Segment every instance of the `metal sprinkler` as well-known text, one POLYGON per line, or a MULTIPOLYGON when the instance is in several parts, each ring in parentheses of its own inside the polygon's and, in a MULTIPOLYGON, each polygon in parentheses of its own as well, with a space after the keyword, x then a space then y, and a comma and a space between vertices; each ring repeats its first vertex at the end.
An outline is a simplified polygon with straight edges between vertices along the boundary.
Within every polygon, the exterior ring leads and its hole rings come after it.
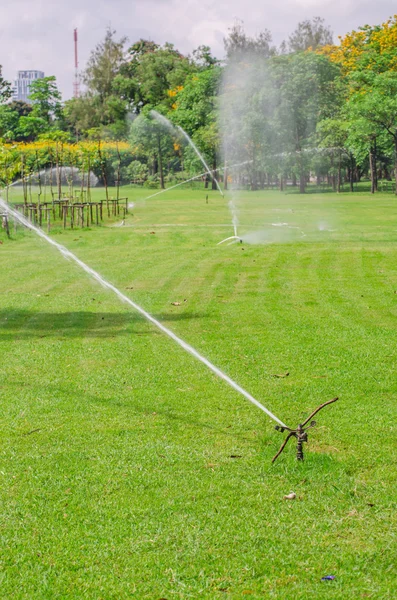
POLYGON ((280 449, 272 460, 273 464, 283 451, 291 437, 295 437, 297 440, 297 460, 304 460, 303 445, 304 442, 308 442, 307 430, 316 426, 316 421, 311 421, 311 419, 321 410, 325 407, 337 401, 339 397, 335 397, 319 406, 303 423, 298 425, 296 429, 292 429, 288 427, 283 427, 278 424, 275 428, 279 432, 289 431, 288 435, 284 441, 280 449), (306 427, 310 420, 310 424, 306 427))

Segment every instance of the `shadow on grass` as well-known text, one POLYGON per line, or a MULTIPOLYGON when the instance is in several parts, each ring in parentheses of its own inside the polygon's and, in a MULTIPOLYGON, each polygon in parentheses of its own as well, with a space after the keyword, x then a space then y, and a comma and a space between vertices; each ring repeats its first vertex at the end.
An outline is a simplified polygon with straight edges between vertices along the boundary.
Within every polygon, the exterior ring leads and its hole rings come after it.
MULTIPOLYGON (((154 326, 150 326, 144 318, 137 313, 116 313, 81 311, 56 313, 50 312, 39 312, 24 310, 5 309, 0 311, 0 342, 19 340, 30 338, 59 338, 94 337, 105 338, 126 335, 148 335, 161 333, 154 326)), ((153 316, 164 324, 175 321, 205 318, 205 314, 186 312, 179 313, 164 313, 153 316)))

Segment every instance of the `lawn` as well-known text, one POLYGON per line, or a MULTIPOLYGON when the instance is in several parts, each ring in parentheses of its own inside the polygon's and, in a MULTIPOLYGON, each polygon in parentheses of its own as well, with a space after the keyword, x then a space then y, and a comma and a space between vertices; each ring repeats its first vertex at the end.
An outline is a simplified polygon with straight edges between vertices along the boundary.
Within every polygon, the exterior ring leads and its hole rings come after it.
POLYGON ((284 439, 269 418, 154 327, 33 234, 19 228, 10 241, 0 229, 1 482, 0 597, 18 599, 206 599, 277 598, 284 599, 397 598, 396 400, 397 258, 397 201, 393 195, 343 194, 242 193, 236 201, 243 243, 216 245, 233 233, 227 199, 203 190, 175 190, 146 201, 149 190, 126 189, 133 206, 122 228, 118 217, 92 229, 64 230, 56 226, 50 234, 232 377, 287 424, 295 426, 322 402, 339 395, 340 401, 321 412, 305 446, 305 461, 298 464, 292 442, 275 464, 270 461, 284 439), (291 491, 297 493, 294 501, 282 500, 291 491), (335 581, 320 580, 331 573, 335 581))

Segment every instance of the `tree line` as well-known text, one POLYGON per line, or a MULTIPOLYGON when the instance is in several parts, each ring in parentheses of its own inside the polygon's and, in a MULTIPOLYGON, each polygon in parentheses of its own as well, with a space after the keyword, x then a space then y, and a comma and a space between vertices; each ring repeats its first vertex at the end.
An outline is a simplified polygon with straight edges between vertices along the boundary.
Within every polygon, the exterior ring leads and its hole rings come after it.
POLYGON ((397 15, 380 25, 367 25, 342 37, 336 45, 331 31, 320 17, 301 22, 287 40, 278 47, 273 43, 271 32, 266 30, 253 37, 246 34, 242 23, 236 23, 225 38, 225 59, 218 60, 207 46, 200 46, 190 55, 183 55, 170 43, 160 45, 148 40, 140 40, 131 46, 110 29, 92 52, 82 76, 85 91, 79 97, 63 102, 54 76, 31 82, 30 103, 11 101, 11 85, 0 75, 0 148, 11 144, 53 141, 69 144, 83 140, 128 141, 132 149, 130 162, 123 166, 123 180, 154 187, 164 187, 168 181, 182 179, 188 173, 199 172, 201 167, 196 155, 177 134, 177 130, 168 131, 150 116, 153 109, 187 132, 224 185, 237 185, 257 189, 273 185, 297 185, 303 193, 309 181, 325 182, 338 192, 346 181, 351 189, 364 177, 370 177, 372 193, 377 191, 380 180, 393 180, 397 171, 397 15))

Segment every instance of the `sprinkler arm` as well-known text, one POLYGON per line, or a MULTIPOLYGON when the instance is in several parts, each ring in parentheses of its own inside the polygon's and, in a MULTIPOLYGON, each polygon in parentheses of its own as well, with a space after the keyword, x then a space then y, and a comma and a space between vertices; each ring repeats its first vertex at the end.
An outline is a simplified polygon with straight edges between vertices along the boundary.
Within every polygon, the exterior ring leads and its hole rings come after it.
POLYGON ((319 406, 303 423, 298 425, 297 429, 292 429, 288 427, 282 427, 278 425, 274 428, 280 432, 289 431, 289 433, 283 443, 280 449, 277 453, 272 460, 273 464, 283 451, 291 437, 295 437, 297 440, 297 460, 303 460, 303 442, 307 442, 307 430, 316 426, 316 422, 311 420, 317 413, 325 407, 337 401, 339 397, 335 397, 319 406), (308 422, 311 421, 309 425, 305 428, 308 422))

